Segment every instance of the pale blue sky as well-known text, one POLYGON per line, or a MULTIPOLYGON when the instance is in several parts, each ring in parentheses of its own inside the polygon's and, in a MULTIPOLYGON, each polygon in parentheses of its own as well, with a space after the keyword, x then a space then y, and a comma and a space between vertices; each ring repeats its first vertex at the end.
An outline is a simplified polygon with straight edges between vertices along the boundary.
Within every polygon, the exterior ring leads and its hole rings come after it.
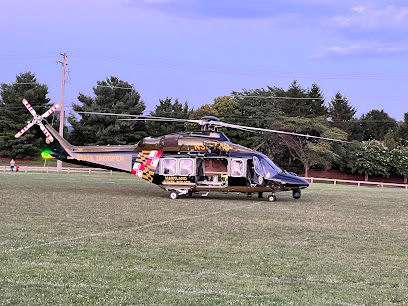
POLYGON ((173 97, 194 107, 209 103, 217 96, 228 95, 233 91, 274 86, 286 88, 295 78, 305 88, 316 82, 321 88, 328 102, 338 90, 358 109, 358 116, 373 109, 384 109, 393 118, 401 121, 408 110, 405 86, 408 80, 408 5, 407 1, 311 0, 253 0, 249 1, 223 0, 73 0, 69 1, 47 0, 4 0, 0 12, 0 82, 11 83, 20 72, 31 71, 36 74, 38 81, 49 86, 49 96, 54 103, 60 102, 62 69, 55 62, 62 59, 59 52, 68 52, 69 75, 65 93, 67 106, 76 101, 79 92, 90 95, 96 82, 112 75, 129 82, 139 91, 150 112, 158 102, 159 98, 173 97))

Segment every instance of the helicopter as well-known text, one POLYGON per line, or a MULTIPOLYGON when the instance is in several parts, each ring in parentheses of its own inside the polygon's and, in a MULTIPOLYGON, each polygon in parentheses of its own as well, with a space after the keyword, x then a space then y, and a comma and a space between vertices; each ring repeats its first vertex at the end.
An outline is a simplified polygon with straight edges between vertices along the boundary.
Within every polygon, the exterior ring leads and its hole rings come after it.
POLYGON ((73 146, 66 140, 47 122, 46 118, 56 111, 62 104, 57 104, 42 115, 38 115, 25 98, 22 102, 33 116, 32 121, 15 135, 16 139, 21 136, 34 125, 38 125, 45 136, 48 147, 47 153, 42 153, 43 158, 53 158, 74 164, 100 168, 132 174, 158 186, 169 192, 169 197, 174 200, 181 196, 192 196, 196 193, 206 197, 211 192, 232 192, 243 193, 249 196, 257 193, 259 198, 263 198, 263 193, 271 193, 266 197, 269 202, 277 201, 276 192, 291 191, 294 199, 299 199, 301 195, 301 190, 309 186, 309 182, 294 173, 284 171, 265 155, 252 149, 231 142, 227 136, 217 128, 232 128, 246 131, 276 133, 325 140, 342 142, 346 141, 310 135, 231 124, 220 121, 216 116, 206 116, 199 120, 137 115, 90 112, 79 112, 83 114, 126 117, 119 120, 133 120, 194 123, 201 126, 201 131, 181 132, 155 137, 147 137, 132 145, 80 146, 73 146))

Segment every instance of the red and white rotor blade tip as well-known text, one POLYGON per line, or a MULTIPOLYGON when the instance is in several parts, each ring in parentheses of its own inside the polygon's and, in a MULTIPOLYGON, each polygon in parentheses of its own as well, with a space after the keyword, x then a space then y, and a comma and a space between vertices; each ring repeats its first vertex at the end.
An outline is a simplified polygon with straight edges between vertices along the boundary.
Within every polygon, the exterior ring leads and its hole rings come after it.
POLYGON ((37 115, 36 112, 28 102, 26 99, 23 99, 22 103, 23 103, 32 115, 34 118, 37 115))
POLYGON ((62 104, 63 103, 59 103, 57 104, 56 104, 50 109, 41 116, 42 118, 46 118, 57 110, 62 104))
POLYGON ((15 135, 15 138, 19 138, 22 135, 30 128, 35 124, 32 122, 27 125, 15 135))
POLYGON ((54 142, 52 141, 54 140, 52 136, 48 131, 45 126, 41 123, 39 125, 41 130, 45 135, 50 142, 54 142))

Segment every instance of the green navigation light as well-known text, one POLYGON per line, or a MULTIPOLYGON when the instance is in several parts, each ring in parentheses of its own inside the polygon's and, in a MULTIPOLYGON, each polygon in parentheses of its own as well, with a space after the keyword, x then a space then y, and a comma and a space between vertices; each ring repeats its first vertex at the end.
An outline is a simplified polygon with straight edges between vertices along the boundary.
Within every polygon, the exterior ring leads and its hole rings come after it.
POLYGON ((49 151, 43 151, 41 154, 42 158, 45 159, 54 159, 53 155, 52 157, 49 151))

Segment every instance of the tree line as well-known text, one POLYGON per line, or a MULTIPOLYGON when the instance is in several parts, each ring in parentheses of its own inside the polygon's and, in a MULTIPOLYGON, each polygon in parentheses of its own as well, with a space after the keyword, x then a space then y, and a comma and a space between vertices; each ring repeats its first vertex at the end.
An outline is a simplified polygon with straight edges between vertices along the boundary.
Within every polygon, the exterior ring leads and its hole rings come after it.
MULTIPOLYGON (((403 176, 406 183, 408 175, 408 112, 404 117, 404 121, 399 123, 382 110, 374 109, 358 118, 355 115, 357 111, 343 94, 338 92, 327 102, 321 89, 316 83, 304 89, 297 81, 293 81, 287 89, 269 86, 257 89, 243 89, 224 96, 215 97, 213 101, 195 109, 191 108, 187 102, 182 103, 172 98, 160 99, 150 115, 183 119, 198 119, 207 115, 218 116, 222 121, 234 124, 294 132, 349 141, 345 144, 270 133, 259 134, 236 130, 223 130, 232 141, 265 153, 283 167, 295 171, 304 170, 307 177, 309 168, 338 169, 344 172, 364 174, 367 180, 369 175, 387 176, 393 173, 403 176)), ((144 137, 150 136, 154 137, 175 132, 198 129, 191 124, 159 122, 125 121, 113 116, 99 116, 77 113, 82 112, 102 112, 142 115, 147 107, 139 93, 131 84, 112 76, 97 82, 93 89, 93 97, 78 93, 78 103, 74 103, 67 119, 73 130, 63 132, 73 145, 135 144, 144 137)), ((44 144, 40 139, 40 134, 34 129, 19 139, 14 138, 15 133, 31 120, 31 114, 24 110, 21 101, 25 97, 40 115, 51 106, 47 86, 39 83, 33 73, 27 72, 16 75, 16 81, 10 84, 1 84, 0 99, 0 153, 3 157, 28 158, 35 156, 44 144)), ((56 128, 59 124, 58 119, 53 117, 51 122, 56 128)))

